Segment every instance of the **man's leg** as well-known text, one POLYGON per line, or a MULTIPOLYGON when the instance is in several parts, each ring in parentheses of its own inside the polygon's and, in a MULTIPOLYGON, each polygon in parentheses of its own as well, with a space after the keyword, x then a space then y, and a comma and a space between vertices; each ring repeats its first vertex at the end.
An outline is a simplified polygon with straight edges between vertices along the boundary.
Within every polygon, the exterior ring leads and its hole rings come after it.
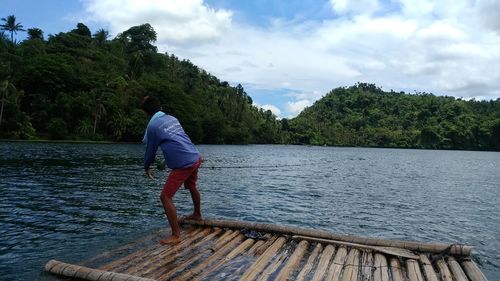
POLYGON ((175 206, 173 202, 173 198, 175 194, 187 177, 189 177, 189 174, 182 170, 178 170, 174 169, 170 173, 165 183, 164 187, 160 196, 161 201, 171 229, 171 236, 161 240, 160 241, 161 244, 166 244, 176 242, 180 239, 181 232, 180 231, 180 227, 178 223, 177 214, 175 206))
POLYGON ((172 198, 168 197, 165 193, 160 196, 161 198, 162 204, 169 223, 170 224, 172 235, 164 239, 160 240, 161 245, 162 244, 167 244, 179 241, 180 239, 180 227, 178 223, 177 214, 172 198))
POLYGON ((193 203, 194 207, 194 211, 192 215, 187 216, 186 219, 197 220, 201 220, 202 218, 201 211, 200 194, 196 187, 193 187, 189 189, 193 203))
POLYGON ((190 190, 192 201, 193 201, 194 209, 193 214, 186 217, 186 219, 197 220, 201 220, 202 218, 201 211, 200 194, 198 190, 197 191, 197 186, 198 170, 202 162, 201 157, 193 167, 194 169, 190 175, 186 180, 184 184, 186 188, 190 190))

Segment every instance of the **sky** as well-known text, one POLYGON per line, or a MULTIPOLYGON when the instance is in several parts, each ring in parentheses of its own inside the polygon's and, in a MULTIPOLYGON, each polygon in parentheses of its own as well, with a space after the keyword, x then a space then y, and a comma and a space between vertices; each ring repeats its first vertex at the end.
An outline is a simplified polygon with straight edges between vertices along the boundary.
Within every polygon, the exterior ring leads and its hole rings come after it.
MULTIPOLYGON (((257 106, 273 111, 279 118, 291 118, 336 87, 349 87, 358 82, 372 83, 386 91, 423 92, 466 99, 487 100, 500 98, 500 0, 228 0, 0 0, 0 18, 13 14, 25 29, 35 27, 42 29, 46 35, 73 30, 78 22, 84 23, 94 32, 101 28, 108 30, 112 38, 131 27, 149 22, 158 34, 157 46, 159 51, 175 55, 181 59, 185 59, 234 86, 241 84, 257 106)), ((22 40, 26 34, 18 33, 18 40, 22 40)))

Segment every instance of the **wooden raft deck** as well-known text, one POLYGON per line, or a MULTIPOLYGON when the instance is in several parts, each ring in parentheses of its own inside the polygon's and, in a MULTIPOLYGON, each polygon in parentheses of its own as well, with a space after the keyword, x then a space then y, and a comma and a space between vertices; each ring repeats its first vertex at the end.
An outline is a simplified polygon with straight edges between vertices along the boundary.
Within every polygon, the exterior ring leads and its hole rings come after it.
POLYGON ((163 246, 157 243, 159 235, 165 235, 165 231, 124 246, 116 250, 104 253, 80 265, 73 265, 51 260, 45 267, 46 271, 72 279, 121 281, 172 280, 316 280, 365 281, 486 281, 485 277, 476 264, 469 257, 472 248, 468 246, 386 240, 340 235, 327 232, 282 226, 233 221, 213 220, 205 220, 200 222, 189 221, 183 222, 183 240, 176 244, 163 246), (96 267, 92 269, 82 265, 96 267))

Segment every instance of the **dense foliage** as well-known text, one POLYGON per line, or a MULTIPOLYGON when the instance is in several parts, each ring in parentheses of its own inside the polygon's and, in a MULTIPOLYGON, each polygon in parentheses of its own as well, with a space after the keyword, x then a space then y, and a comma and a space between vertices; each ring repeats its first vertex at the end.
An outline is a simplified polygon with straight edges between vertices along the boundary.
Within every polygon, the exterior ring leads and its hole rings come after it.
POLYGON ((305 109, 300 115, 291 120, 282 120, 283 128, 286 142, 297 144, 352 146, 398 147, 407 148, 471 149, 478 150, 500 150, 500 99, 493 101, 467 101, 450 97, 438 97, 431 94, 422 93, 409 95, 401 92, 386 92, 372 84, 360 83, 352 87, 335 89, 310 107, 305 109))
POLYGON ((1 28, 11 34, 2 33, 0 40, 0 91, 1 97, 0 138, 23 139, 43 138, 49 139, 136 141, 141 140, 147 120, 139 105, 145 95, 153 95, 159 98, 167 112, 177 117, 193 140, 199 143, 273 143, 279 142, 281 124, 272 113, 255 107, 241 85, 233 87, 194 65, 190 61, 180 60, 173 55, 159 53, 153 44, 156 40, 156 33, 149 24, 131 27, 110 41, 107 31, 101 29, 94 34, 81 22, 73 30, 49 36, 45 41, 42 30, 35 28, 28 29, 28 38, 18 44, 11 35, 22 27, 13 17, 9 16, 1 28))
POLYGON ((88 27, 80 23, 72 30, 44 38, 43 31, 37 28, 27 28, 27 39, 19 43, 14 40, 14 34, 24 30, 13 15, 2 19, 0 38, 0 138, 21 139, 48 139, 137 141, 141 139, 148 119, 138 106, 145 95, 156 95, 164 106, 164 111, 178 117, 193 141, 199 143, 273 143, 350 146, 494 150, 500 150, 500 101, 467 101, 450 97, 438 97, 427 93, 411 94, 384 91, 372 84, 360 83, 352 87, 335 89, 295 118, 278 121, 272 113, 255 107, 241 85, 233 87, 186 60, 180 60, 172 54, 159 54, 155 45, 156 33, 149 23, 132 27, 110 40, 108 32, 102 29, 92 34, 88 27))

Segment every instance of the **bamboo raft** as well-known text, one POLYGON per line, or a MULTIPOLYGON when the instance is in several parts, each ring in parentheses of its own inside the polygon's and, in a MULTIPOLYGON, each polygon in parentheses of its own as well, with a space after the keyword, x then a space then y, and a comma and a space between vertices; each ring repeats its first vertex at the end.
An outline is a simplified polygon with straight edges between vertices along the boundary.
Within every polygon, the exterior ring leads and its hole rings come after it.
POLYGON ((399 241, 341 235, 328 232, 284 226, 236 221, 217 220, 187 221, 181 219, 183 239, 179 243, 168 245, 161 245, 157 242, 160 233, 153 234, 138 241, 99 255, 78 265, 51 260, 44 266, 47 272, 73 280, 114 281, 189 280, 313 280, 368 281, 487 281, 477 265, 470 257, 472 247, 464 245, 399 241))

